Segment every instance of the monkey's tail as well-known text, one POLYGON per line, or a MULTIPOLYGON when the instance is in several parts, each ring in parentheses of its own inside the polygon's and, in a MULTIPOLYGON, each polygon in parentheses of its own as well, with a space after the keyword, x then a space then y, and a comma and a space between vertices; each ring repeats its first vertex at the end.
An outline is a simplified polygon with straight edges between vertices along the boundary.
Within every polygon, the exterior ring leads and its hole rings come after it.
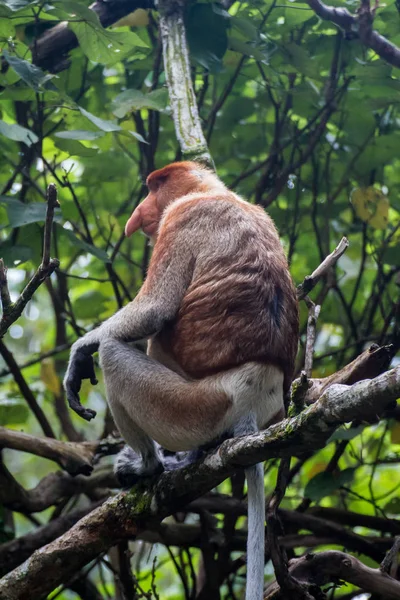
POLYGON ((247 549, 247 568, 246 591, 246 600, 263 600, 264 576, 265 531, 265 504, 264 481, 264 472, 262 462, 245 469, 248 488, 248 526, 247 549))

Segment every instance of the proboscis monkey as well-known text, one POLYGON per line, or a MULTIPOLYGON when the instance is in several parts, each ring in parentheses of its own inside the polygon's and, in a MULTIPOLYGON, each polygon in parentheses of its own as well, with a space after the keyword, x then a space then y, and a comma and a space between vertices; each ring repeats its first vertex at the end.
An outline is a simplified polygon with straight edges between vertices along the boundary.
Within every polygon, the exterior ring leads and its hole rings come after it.
MULTIPOLYGON (((126 224, 125 232, 127 237, 140 228, 153 239, 154 249, 145 282, 134 300, 101 325, 73 344, 64 386, 70 406, 85 419, 90 420, 96 413, 81 406, 78 394, 82 379, 88 378, 95 383, 92 353, 99 351, 109 404, 117 426, 128 444, 116 461, 116 473, 122 485, 131 486, 139 476, 148 476, 169 467, 155 442, 172 452, 196 449, 227 436, 245 435, 256 431, 284 417, 283 399, 291 384, 298 341, 298 308, 296 295, 280 240, 271 218, 260 208, 248 203, 226 188, 214 173, 196 163, 182 161, 153 172, 147 179, 149 194, 135 210, 126 224), (149 339, 147 356, 128 343, 144 338, 149 339)), ((265 499, 262 464, 246 469, 249 504, 246 600, 261 600, 263 596, 265 499)))

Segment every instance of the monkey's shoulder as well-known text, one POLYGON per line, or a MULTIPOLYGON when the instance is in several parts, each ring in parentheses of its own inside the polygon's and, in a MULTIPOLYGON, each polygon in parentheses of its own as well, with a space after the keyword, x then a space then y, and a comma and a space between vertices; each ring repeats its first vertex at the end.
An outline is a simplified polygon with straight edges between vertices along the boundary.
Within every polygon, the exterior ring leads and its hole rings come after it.
POLYGON ((251 204, 229 190, 225 189, 206 193, 192 193, 182 197, 171 204, 165 211, 160 223, 160 231, 171 228, 175 229, 185 227, 205 228, 210 225, 210 233, 217 228, 224 228, 235 226, 240 223, 244 226, 257 224, 261 227, 268 227, 271 233, 277 235, 275 225, 267 213, 260 207, 251 204))

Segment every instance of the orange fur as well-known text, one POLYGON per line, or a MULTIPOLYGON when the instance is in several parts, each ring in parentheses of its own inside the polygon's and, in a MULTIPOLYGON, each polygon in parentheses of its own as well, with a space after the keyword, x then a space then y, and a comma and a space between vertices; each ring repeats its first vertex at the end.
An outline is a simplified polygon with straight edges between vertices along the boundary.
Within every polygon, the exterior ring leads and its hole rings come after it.
MULTIPOLYGON (((185 294, 177 315, 155 338, 166 355, 171 355, 173 359, 186 374, 196 379, 252 361, 275 364, 283 370, 285 392, 289 387, 292 379, 298 340, 298 310, 296 293, 289 273, 286 259, 273 221, 262 209, 243 201, 219 183, 214 191, 209 178, 218 179, 196 163, 185 162, 171 164, 151 174, 147 181, 150 193, 141 205, 143 221, 150 220, 155 223, 155 206, 160 224, 150 267, 141 295, 152 289, 152 282, 157 280, 160 264, 164 269, 171 242, 178 228, 193 227, 192 222, 200 222, 211 213, 215 213, 215 220, 205 226, 214 228, 213 243, 221 237, 221 247, 210 253, 204 265, 197 256, 195 274, 185 294), (230 236, 228 243, 225 239, 228 231, 230 236), (223 246, 230 243, 228 252, 223 246), (176 201, 185 196, 185 201, 176 201)), ((207 227, 202 233, 203 242, 207 240, 207 227)), ((152 236, 157 234, 155 225, 152 236)))

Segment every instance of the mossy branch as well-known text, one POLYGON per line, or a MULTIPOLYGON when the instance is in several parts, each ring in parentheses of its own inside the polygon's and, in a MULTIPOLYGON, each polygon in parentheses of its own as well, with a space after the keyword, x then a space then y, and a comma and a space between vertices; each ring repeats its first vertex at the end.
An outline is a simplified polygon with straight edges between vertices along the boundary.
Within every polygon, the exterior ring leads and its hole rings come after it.
POLYGON ((182 151, 183 157, 188 160, 196 160, 214 168, 214 164, 208 149, 207 143, 202 130, 196 99, 192 83, 189 56, 184 23, 184 0, 160 0, 158 6, 160 13, 160 28, 163 50, 164 65, 176 135, 182 151))
POLYGON ((239 466, 248 466, 269 458, 296 455, 323 447, 334 430, 344 423, 357 419, 364 420, 373 419, 400 395, 400 366, 371 380, 362 381, 350 386, 336 384, 327 389, 318 401, 294 418, 286 419, 262 432, 246 437, 228 440, 201 461, 184 469, 168 473, 134 488, 128 493, 120 493, 83 518, 65 534, 33 554, 29 559, 0 581, 0 600, 20 600, 28 597, 43 598, 58 585, 67 580, 84 565, 121 540, 134 537, 151 523, 157 522, 199 497, 220 483, 239 466))

